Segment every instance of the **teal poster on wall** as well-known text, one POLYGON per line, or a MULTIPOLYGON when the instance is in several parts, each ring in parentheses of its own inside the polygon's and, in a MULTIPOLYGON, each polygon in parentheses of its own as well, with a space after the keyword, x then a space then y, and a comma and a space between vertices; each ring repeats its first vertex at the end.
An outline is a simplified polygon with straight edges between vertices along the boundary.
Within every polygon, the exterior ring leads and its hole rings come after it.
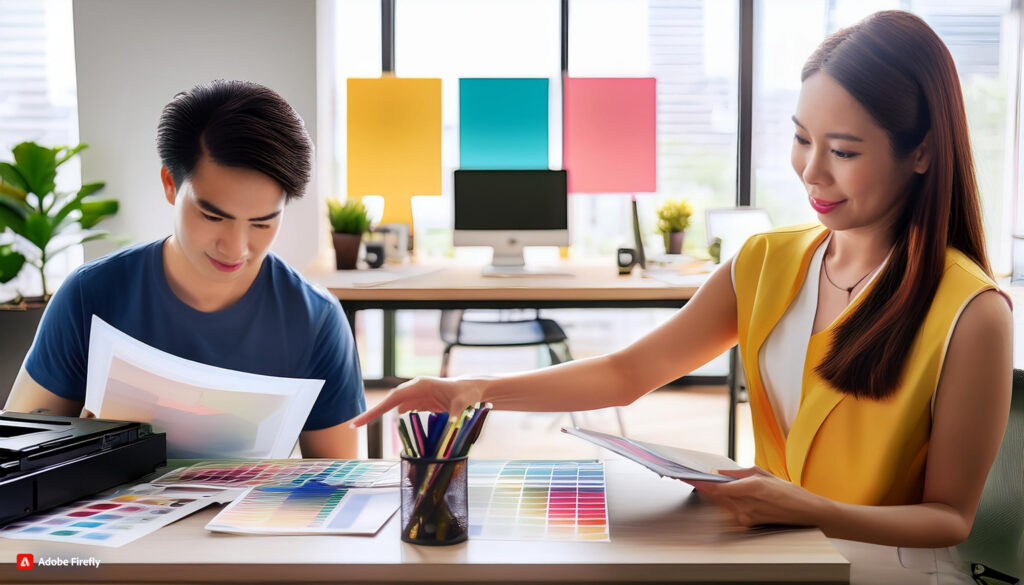
POLYGON ((459 80, 460 102, 460 169, 545 169, 549 168, 548 153, 548 134, 549 80, 545 78, 464 78, 459 80))

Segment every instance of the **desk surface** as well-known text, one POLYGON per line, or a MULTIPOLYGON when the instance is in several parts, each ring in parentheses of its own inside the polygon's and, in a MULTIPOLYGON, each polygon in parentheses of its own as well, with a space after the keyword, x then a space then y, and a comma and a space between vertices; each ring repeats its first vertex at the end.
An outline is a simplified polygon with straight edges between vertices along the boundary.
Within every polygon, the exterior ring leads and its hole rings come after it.
POLYGON ((561 300, 574 302, 587 301, 675 301, 679 307, 694 294, 706 275, 701 275, 668 281, 644 276, 639 268, 626 276, 620 276, 612 263, 589 263, 564 262, 554 267, 565 275, 497 276, 483 276, 480 266, 459 265, 453 261, 437 261, 385 268, 378 271, 367 270, 307 273, 307 278, 324 286, 342 301, 408 301, 442 299, 449 301, 515 300, 520 301, 561 300))
POLYGON ((850 565, 816 529, 756 535, 743 534, 722 510, 692 494, 685 484, 661 478, 629 461, 608 461, 607 476, 611 543, 543 542, 474 540, 448 547, 423 547, 400 542, 398 513, 373 537, 341 536, 246 536, 208 533, 203 528, 219 508, 202 511, 119 549, 0 539, 0 582, 140 582, 157 580, 167 582, 263 582, 286 581, 319 582, 487 582, 491 583, 544 582, 612 583, 617 582, 782 582, 847 583, 850 565), (34 571, 17 572, 14 565, 16 553, 32 553, 37 557, 94 557, 102 562, 98 568, 37 567, 34 571))

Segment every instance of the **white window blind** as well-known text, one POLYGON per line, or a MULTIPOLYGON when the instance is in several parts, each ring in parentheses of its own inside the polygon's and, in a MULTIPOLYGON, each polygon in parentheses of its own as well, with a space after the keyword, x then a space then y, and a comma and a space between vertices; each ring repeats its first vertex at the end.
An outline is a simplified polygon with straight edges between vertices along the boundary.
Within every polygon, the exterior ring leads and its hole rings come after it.
MULTIPOLYGON (((71 0, 0 0, 0 161, 13 161, 11 149, 20 142, 33 141, 45 146, 73 145, 78 143, 78 129, 72 10, 71 0)), ((39 294, 41 287, 37 270, 27 266, 17 278, 5 285, 0 285, 0 301, 14 296, 15 290, 27 295, 39 294)), ((47 278, 57 284, 73 267, 82 262, 82 249, 77 245, 47 264, 47 278)), ((75 190, 81 183, 80 161, 76 156, 61 166, 57 179, 58 190, 75 190)), ((14 240, 13 234, 0 232, 0 245, 14 240)))

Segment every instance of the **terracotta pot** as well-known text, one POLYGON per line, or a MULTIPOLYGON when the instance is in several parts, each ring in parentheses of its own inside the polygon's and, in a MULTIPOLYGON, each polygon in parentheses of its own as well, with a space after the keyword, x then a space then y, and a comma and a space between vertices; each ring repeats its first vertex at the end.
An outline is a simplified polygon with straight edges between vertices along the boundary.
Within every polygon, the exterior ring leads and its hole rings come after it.
POLYGON ((355 269, 358 257, 362 234, 333 233, 333 242, 336 254, 336 268, 340 270, 351 269, 355 269))
POLYGON ((685 229, 684 231, 674 232, 676 231, 665 233, 663 234, 665 241, 665 249, 667 254, 681 254, 685 237, 685 229))

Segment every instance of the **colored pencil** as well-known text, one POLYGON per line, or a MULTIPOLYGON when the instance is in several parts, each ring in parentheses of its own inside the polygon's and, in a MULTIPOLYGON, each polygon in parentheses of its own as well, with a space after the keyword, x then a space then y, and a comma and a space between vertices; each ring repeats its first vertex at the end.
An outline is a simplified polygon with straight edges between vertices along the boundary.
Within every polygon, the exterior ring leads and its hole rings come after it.
POLYGON ((415 411, 411 411, 409 414, 410 418, 410 425, 414 441, 418 448, 418 451, 421 455, 427 453, 426 437, 419 414, 415 411))
POLYGON ((408 457, 416 457, 417 453, 408 433, 404 419, 399 418, 398 424, 399 428, 399 437, 403 444, 404 450, 408 457))
POLYGON ((480 413, 472 430, 472 434, 466 440, 457 456, 468 456, 470 448, 477 440, 482 431, 483 424, 491 408, 490 404, 481 409, 480 413))

